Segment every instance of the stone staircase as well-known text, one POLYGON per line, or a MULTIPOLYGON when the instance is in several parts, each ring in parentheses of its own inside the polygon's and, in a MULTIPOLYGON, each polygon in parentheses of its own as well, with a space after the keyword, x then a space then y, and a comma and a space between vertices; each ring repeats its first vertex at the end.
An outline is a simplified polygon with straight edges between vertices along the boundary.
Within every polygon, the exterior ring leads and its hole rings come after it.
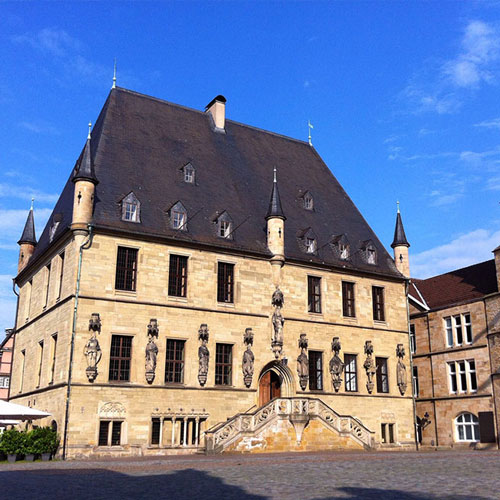
POLYGON ((222 423, 216 425, 205 432, 206 453, 211 454, 222 453, 226 451, 244 451, 248 452, 269 451, 308 451, 314 449, 314 435, 320 449, 341 449, 345 448, 370 449, 374 447, 373 433, 357 419, 351 416, 340 415, 318 398, 298 397, 276 398, 252 412, 240 413, 222 423), (303 442, 304 432, 308 426, 306 440, 309 444, 303 442))

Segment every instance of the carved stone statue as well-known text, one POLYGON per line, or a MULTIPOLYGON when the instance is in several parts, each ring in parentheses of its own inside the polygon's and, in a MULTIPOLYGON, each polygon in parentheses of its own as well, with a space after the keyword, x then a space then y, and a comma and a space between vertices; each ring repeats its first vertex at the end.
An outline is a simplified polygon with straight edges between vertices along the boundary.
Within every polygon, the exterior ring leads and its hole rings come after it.
POLYGON ((87 363, 86 374, 90 382, 93 382, 96 378, 98 373, 97 366, 102 356, 101 348, 97 339, 96 334, 100 333, 101 329, 100 313, 92 313, 91 318, 89 321, 89 329, 92 333, 90 338, 87 342, 84 349, 84 354, 87 359, 87 363))
POLYGON ((365 343, 364 351, 367 357, 363 365, 366 371, 367 377, 367 382, 366 386, 369 393, 371 394, 373 390, 374 386, 373 377, 375 376, 377 369, 375 362, 373 358, 373 346, 371 341, 367 340, 365 343))
POLYGON ((284 296, 279 287, 277 287, 272 296, 272 304, 275 308, 272 318, 273 328, 273 336, 271 344, 276 359, 278 359, 283 352, 283 347, 284 337, 283 332, 284 322, 284 318, 281 312, 281 309, 284 303, 284 296))
POLYGON ((407 380, 406 367, 403 361, 405 354, 405 350, 403 344, 397 344, 396 351, 396 356, 398 357, 397 370, 397 382, 401 395, 404 395, 407 387, 407 380))
POLYGON ((254 372, 254 362, 255 358, 251 348, 253 344, 253 333, 251 328, 246 328, 244 336, 244 342, 247 347, 243 354, 242 367, 245 385, 248 389, 251 385, 254 372))
POLYGON ((299 348, 302 350, 297 359, 297 370, 299 378, 300 387, 304 390, 306 390, 309 378, 309 363, 308 359, 307 354, 308 341, 305 334, 301 334, 299 340, 299 348))
POLYGON ((208 329, 207 324, 201 324, 198 334, 199 340, 202 341, 198 351, 199 361, 199 368, 198 379, 201 386, 204 386, 207 380, 208 369, 209 365, 209 351, 207 345, 209 338, 209 333, 208 329))
POLYGON ((158 324, 156 319, 151 319, 149 324, 147 328, 148 336, 148 342, 146 346, 145 353, 145 368, 146 372, 145 374, 147 382, 151 384, 155 377, 155 372, 157 360, 158 348, 154 340, 154 336, 158 337, 159 331, 158 324))
POLYGON ((338 355, 341 348, 339 337, 334 337, 332 341, 332 350, 334 353, 334 355, 330 361, 329 366, 330 371, 332 379, 332 383, 335 390, 338 393, 342 380, 341 374, 342 375, 344 368, 344 364, 338 355))

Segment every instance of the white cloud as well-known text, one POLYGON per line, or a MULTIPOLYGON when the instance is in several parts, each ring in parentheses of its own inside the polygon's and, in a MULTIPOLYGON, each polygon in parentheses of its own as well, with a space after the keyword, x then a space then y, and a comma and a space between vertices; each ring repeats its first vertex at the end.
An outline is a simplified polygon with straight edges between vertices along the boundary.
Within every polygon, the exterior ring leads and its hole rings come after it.
POLYGON ((17 298, 13 292, 12 285, 12 276, 6 275, 0 275, 0 339, 3 339, 4 335, 4 331, 6 328, 10 328, 14 327, 16 302, 17 298))
MULTIPOLYGON (((10 247, 17 242, 21 235, 28 215, 28 210, 22 209, 4 209, 0 208, 0 226, 2 230, 0 233, 0 244, 10 247)), ((50 208, 43 208, 37 209, 35 206, 34 214, 36 233, 38 238, 45 226, 52 211, 50 208)))
POLYGON ((34 121, 24 121, 19 123, 19 126, 29 131, 39 134, 47 133, 49 134, 58 135, 59 131, 55 127, 48 123, 40 120, 36 120, 34 121))
POLYGON ((474 127, 496 128, 500 128, 500 118, 496 118, 496 119, 484 121, 480 122, 481 123, 474 124, 474 127))
POLYGON ((489 190, 500 191, 500 176, 496 176, 489 179, 487 181, 486 189, 489 190))
POLYGON ((44 192, 29 186, 12 185, 4 183, 0 183, 0 198, 15 198, 30 201, 33 197, 38 202, 55 204, 59 198, 58 194, 44 192))
POLYGON ((492 250, 500 244, 500 230, 495 231, 482 229, 478 229, 459 236, 450 242, 430 249, 414 255, 410 256, 411 264, 411 273, 413 277, 422 279, 448 272, 493 258, 492 250))
POLYGON ((58 57, 62 57, 68 54, 68 52, 81 49, 82 45, 78 40, 72 37, 64 30, 53 28, 45 28, 36 33, 29 33, 14 37, 13 40, 18 43, 27 43, 36 49, 58 57))

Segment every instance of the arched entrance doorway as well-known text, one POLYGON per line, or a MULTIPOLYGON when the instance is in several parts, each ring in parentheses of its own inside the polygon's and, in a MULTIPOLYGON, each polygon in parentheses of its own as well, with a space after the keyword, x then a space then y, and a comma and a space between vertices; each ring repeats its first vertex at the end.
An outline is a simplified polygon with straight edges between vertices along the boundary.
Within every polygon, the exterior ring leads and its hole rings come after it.
POLYGON ((272 361, 265 366, 262 370, 259 379, 259 390, 258 392, 259 406, 262 406, 271 400, 278 397, 289 397, 294 395, 294 388, 293 377, 289 369, 284 363, 277 361, 272 361))

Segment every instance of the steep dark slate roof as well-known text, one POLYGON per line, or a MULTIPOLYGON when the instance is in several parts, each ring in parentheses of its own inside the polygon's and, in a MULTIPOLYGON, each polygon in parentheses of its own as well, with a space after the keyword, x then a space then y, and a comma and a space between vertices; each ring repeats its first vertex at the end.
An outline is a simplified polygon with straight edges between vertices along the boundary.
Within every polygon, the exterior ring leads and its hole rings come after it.
POLYGON ((31 208, 28 215, 22 235, 18 243, 19 245, 25 243, 30 243, 36 245, 36 241, 35 228, 34 221, 33 208, 31 208))
MULTIPOLYGON (((225 134, 214 132, 209 114, 116 87, 111 92, 94 127, 90 149, 96 176, 100 183, 96 186, 94 221, 96 227, 130 231, 147 239, 150 235, 250 252, 270 255, 266 243, 266 218, 274 166, 280 173, 278 203, 275 208, 288 216, 285 225, 285 253, 287 258, 367 271, 402 278, 392 259, 331 172, 314 149, 307 143, 228 120, 225 124, 225 134), (122 221, 120 201, 132 190, 141 204, 141 224, 122 221), (235 229, 230 240, 219 238, 214 230, 213 214, 226 210, 231 214, 235 229), (187 208, 187 231, 176 231, 170 227, 167 210, 179 201, 187 208), (345 234, 351 245, 351 258, 347 261, 340 260, 329 244, 333 235, 345 234), (316 255, 305 254, 295 236, 306 228, 311 228, 318 237, 316 255), (367 264, 360 249, 365 240, 372 240, 377 251, 377 265, 367 264), (196 180, 194 184, 184 182, 182 167, 189 162, 196 166, 196 180), (314 191, 314 211, 304 210, 301 196, 308 190, 314 191)), ((56 230, 53 241, 57 240, 71 223, 73 185, 69 180, 53 212, 63 214, 63 219, 56 230)), ((49 246, 48 228, 52 225, 50 218, 33 258, 49 246)))
POLYGON ((423 280, 416 280, 412 279, 415 283, 418 289, 431 309, 440 308, 447 306, 476 299, 480 299, 484 296, 498 291, 495 264, 494 259, 487 261, 440 275, 423 280))
POLYGON ((392 249, 397 246, 404 246, 411 247, 407 240, 404 229, 400 212, 398 210, 397 216, 393 242, 391 245, 392 249))

